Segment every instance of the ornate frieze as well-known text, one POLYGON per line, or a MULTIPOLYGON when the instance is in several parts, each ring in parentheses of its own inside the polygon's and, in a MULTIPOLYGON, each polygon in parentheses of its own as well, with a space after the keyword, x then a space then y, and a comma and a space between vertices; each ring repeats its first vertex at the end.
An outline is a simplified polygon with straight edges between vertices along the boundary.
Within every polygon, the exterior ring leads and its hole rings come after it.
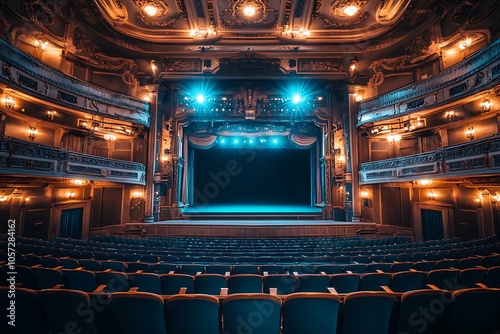
POLYGON ((195 73, 202 73, 202 59, 174 58, 163 58, 163 71, 166 72, 195 73))
POLYGON ((310 59, 302 58, 298 59, 298 72, 344 72, 345 68, 344 59, 340 57, 335 58, 316 58, 310 59))
POLYGON ((487 158, 485 157, 481 157, 472 159, 467 159, 451 162, 447 162, 446 164, 448 171, 466 170, 470 169, 483 168, 487 166, 487 158))

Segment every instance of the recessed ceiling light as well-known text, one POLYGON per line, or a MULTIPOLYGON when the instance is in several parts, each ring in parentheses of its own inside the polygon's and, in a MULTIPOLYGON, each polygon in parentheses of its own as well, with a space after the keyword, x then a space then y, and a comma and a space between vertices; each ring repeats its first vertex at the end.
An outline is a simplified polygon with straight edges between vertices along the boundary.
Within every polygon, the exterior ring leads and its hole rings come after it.
POLYGON ((252 5, 248 5, 243 8, 243 12, 245 16, 250 17, 254 16, 256 13, 256 8, 252 5))
POLYGON ((155 16, 157 14, 158 10, 155 6, 151 4, 148 4, 143 8, 145 13, 150 16, 155 16))
POLYGON ((345 14, 349 16, 353 16, 358 12, 359 8, 357 6, 353 5, 348 5, 350 6, 345 7, 343 11, 344 11, 345 14))

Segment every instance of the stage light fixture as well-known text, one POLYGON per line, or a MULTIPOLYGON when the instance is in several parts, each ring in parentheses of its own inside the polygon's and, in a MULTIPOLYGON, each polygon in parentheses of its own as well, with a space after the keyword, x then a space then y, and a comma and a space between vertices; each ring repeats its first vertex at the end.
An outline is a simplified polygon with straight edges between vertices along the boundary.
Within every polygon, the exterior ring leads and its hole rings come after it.
POLYGON ((277 139, 273 139, 273 143, 276 144, 278 143, 278 140, 277 139))
POLYGON ((220 143, 221 142, 223 145, 225 143, 225 139, 221 139, 220 143))
POLYGON ((296 104, 300 103, 302 99, 300 95, 299 94, 295 94, 292 99, 292 101, 295 105, 296 104))
POLYGON ((239 141, 238 139, 234 139, 233 141, 236 145, 237 143, 238 145, 239 141))
POLYGON ((198 94, 196 97, 196 101, 201 104, 205 102, 205 96, 202 94, 198 94))
POLYGON ((250 139, 249 142, 251 144, 253 144, 254 140, 253 142, 253 139, 250 139))
POLYGON ((265 143, 266 141, 266 139, 260 139, 261 144, 262 143, 265 143))

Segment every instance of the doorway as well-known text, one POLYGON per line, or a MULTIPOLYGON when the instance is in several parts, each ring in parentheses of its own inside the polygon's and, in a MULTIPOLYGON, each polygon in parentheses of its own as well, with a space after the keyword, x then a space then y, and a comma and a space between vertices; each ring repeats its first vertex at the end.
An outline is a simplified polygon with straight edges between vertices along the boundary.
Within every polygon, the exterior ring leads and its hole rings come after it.
POLYGON ((72 209, 66 209, 61 211, 61 220, 60 227, 59 236, 65 238, 77 239, 81 239, 82 235, 83 217, 83 208, 76 208, 72 209))
POLYGON ((442 211, 439 210, 421 209, 422 225, 422 229, 423 241, 434 240, 439 240, 444 238, 444 231, 443 224, 442 211))

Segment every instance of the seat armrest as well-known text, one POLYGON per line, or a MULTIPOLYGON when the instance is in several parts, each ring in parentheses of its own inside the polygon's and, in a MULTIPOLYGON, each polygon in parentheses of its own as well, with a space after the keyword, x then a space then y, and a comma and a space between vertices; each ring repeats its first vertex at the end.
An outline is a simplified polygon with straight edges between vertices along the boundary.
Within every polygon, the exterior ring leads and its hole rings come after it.
POLYGON ((327 288, 330 293, 330 294, 334 295, 338 295, 338 293, 334 287, 329 287, 327 288))
POLYGON ((381 286, 382 289, 386 292, 390 293, 394 293, 394 291, 387 286, 381 286))
POLYGON ((276 296, 277 294, 277 288, 269 288, 270 292, 270 295, 272 295, 276 296))
POLYGON ((228 288, 221 288, 220 292, 220 296, 227 296, 228 294, 228 288))
POLYGON ((137 292, 139 288, 140 287, 131 287, 129 290, 129 292, 137 292))
POLYGON ((187 288, 188 287, 181 287, 179 290, 179 294, 186 294, 187 288))
POLYGON ((100 285, 92 292, 97 293, 102 293, 107 286, 108 285, 101 284, 103 285, 100 285))
POLYGON ((427 286, 428 287, 432 289, 433 290, 438 290, 436 291, 443 290, 441 289, 435 285, 433 284, 426 284, 427 286))
POLYGON ((485 289, 489 288, 486 284, 482 283, 475 283, 478 287, 485 288, 485 289))

